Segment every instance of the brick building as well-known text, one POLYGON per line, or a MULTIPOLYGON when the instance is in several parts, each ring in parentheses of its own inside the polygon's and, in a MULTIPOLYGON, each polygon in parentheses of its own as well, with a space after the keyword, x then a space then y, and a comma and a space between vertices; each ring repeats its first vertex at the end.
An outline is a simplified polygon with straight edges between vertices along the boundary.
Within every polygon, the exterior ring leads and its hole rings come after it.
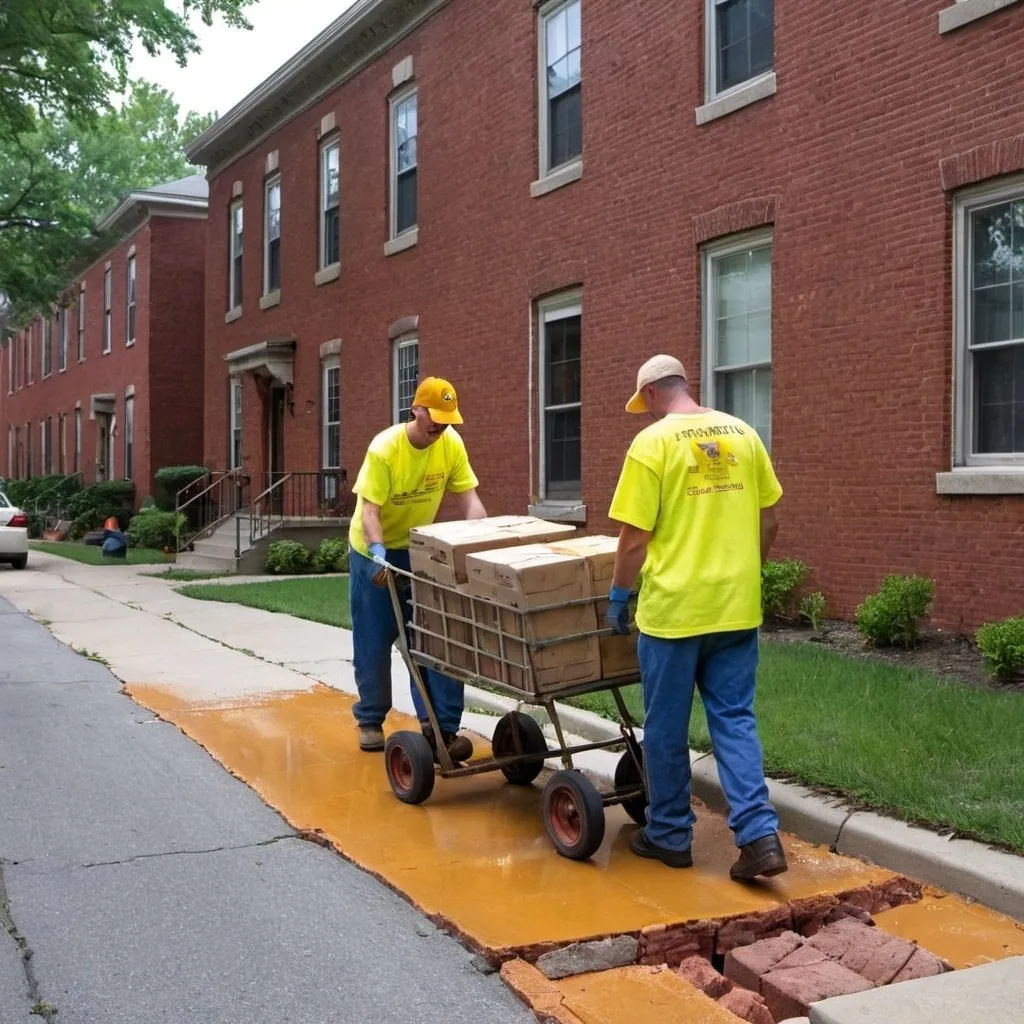
POLYGON ((640 424, 622 411, 639 363, 663 349, 682 357, 705 401, 749 419, 769 442, 784 488, 780 552, 805 559, 837 613, 846 614, 890 572, 926 573, 937 580, 935 621, 953 629, 1024 611, 1024 98, 1024 4, 1013 0, 874 0, 856 5, 736 0, 484 4, 468 0, 361 0, 191 145, 189 157, 208 167, 211 212, 207 228, 205 459, 214 466, 238 466, 264 486, 286 472, 357 467, 371 435, 406 413, 417 375, 448 375, 460 389, 467 441, 489 511, 538 513, 601 531, 624 451, 640 424))
POLYGON ((135 482, 137 499, 154 492, 153 475, 162 466, 199 462, 202 453, 204 240, 208 184, 202 175, 198 175, 131 193, 97 224, 119 241, 72 282, 50 317, 40 316, 10 339, 0 358, 0 472, 12 479, 56 473, 81 473, 86 484, 127 477, 135 482))

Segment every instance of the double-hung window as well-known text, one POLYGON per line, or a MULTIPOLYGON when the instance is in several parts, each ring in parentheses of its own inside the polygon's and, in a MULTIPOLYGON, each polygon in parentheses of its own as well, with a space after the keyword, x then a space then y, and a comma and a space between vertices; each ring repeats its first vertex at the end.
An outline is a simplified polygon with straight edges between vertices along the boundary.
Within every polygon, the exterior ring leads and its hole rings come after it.
POLYGON ((82 431, 82 412, 81 408, 76 408, 74 419, 74 449, 73 472, 77 473, 81 472, 82 431))
POLYGON ((107 269, 104 274, 103 289, 103 322, 102 345, 102 352, 107 355, 111 350, 111 270, 107 269))
POLYGON ((267 181, 265 189, 264 259, 264 273, 263 294, 268 295, 280 290, 281 284, 281 178, 277 176, 267 181))
POLYGON ((124 418, 124 479, 131 479, 133 475, 134 424, 134 395, 126 395, 124 403, 125 407, 124 418))
POLYGON ((975 191, 957 198, 955 215, 956 393, 955 461, 959 466, 1024 468, 1024 181, 1018 180, 1000 188, 975 191))
POLYGON ((767 449, 771 445, 772 314, 771 262, 772 243, 770 234, 758 234, 707 247, 704 252, 704 295, 703 328, 704 403, 742 419, 756 429, 767 449))
POLYGON ((419 371, 419 362, 418 339, 414 337, 407 337, 395 341, 392 360, 393 388, 393 419, 396 424, 408 421, 418 383, 419 371))
POLYGON ((133 345, 136 337, 136 257, 133 255, 128 258, 127 265, 126 327, 126 345, 133 345))
POLYGON ((241 380, 234 377, 229 379, 230 412, 229 437, 229 469, 241 469, 242 461, 243 392, 241 380))
POLYGON ((59 357, 58 366, 59 372, 65 372, 67 368, 69 323, 69 310, 65 307, 60 310, 59 315, 59 357))
POLYGON ((241 311, 243 297, 243 202, 239 200, 231 204, 229 215, 229 312, 241 311))
POLYGON ((560 0, 541 9, 539 30, 540 50, 540 169, 542 177, 555 169, 578 159, 582 153, 581 36, 581 0, 560 0))
POLYGON ((320 152, 320 249, 319 266, 321 270, 339 263, 340 259, 340 141, 335 138, 322 145, 320 152))
POLYGON ((399 94, 391 100, 390 112, 391 128, 391 238, 395 238, 417 227, 417 90, 413 88, 399 94))
POLYGON ((77 359, 79 363, 83 362, 85 358, 85 290, 84 285, 80 287, 77 306, 77 359))
POLYGON ((322 400, 322 461, 323 497, 325 501, 335 501, 338 496, 338 472, 340 468, 340 428, 341 424, 340 405, 340 365, 337 359, 323 363, 322 400))
POLYGON ((52 344, 53 322, 51 316, 45 316, 42 322, 41 372, 41 377, 45 378, 50 376, 52 372, 52 344))
POLYGON ((540 305, 540 388, 542 423, 541 470, 542 498, 547 501, 578 501, 581 497, 582 448, 581 443, 581 328, 582 308, 580 295, 571 295, 540 305))
POLYGON ((62 413, 58 415, 58 462, 59 472, 63 475, 67 474, 66 420, 66 415, 62 413))
POLYGON ((707 60, 706 68, 707 82, 706 92, 709 100, 770 72, 774 65, 774 0, 705 0, 707 60))

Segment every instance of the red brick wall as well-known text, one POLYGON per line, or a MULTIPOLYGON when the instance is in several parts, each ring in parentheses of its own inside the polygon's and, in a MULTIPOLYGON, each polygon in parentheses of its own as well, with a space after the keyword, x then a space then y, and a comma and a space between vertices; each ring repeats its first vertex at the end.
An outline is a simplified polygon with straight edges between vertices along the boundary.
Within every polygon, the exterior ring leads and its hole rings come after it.
MULTIPOLYGON (((640 424, 622 411, 640 361, 660 350, 678 353, 700 378, 700 239, 773 218, 773 452, 786 493, 778 552, 806 559, 837 612, 846 614, 891 571, 925 573, 938 579, 935 622, 956 629, 1024 610, 1022 498, 937 498, 934 476, 950 466, 952 337, 950 196, 943 190, 938 161, 1021 132, 1024 7, 1014 7, 945 37, 938 34, 937 13, 947 0, 837 5, 776 4, 777 96, 698 128, 693 113, 704 97, 702 6, 650 0, 642 6, 584 2, 584 173, 581 181, 535 200, 528 193, 536 172, 536 39, 532 7, 453 1, 395 49, 213 179, 207 237, 205 456, 219 466, 226 460, 227 416, 224 353, 270 338, 296 337, 295 413, 286 423, 288 466, 311 469, 319 464, 319 345, 342 337, 342 460, 353 478, 369 438, 390 421, 389 323, 405 315, 419 315, 421 374, 449 375, 458 386, 467 421, 464 431, 489 511, 523 512, 531 498, 526 406, 529 311, 535 299, 569 286, 583 285, 583 492, 591 530, 609 529, 605 514, 626 446, 640 424), (387 104, 393 65, 410 53, 419 87, 419 245, 387 259, 387 104), (326 112, 336 113, 341 141, 341 279, 316 289, 317 127, 326 112), (283 286, 280 306, 260 311, 263 184, 266 154, 277 149, 283 183, 283 286), (234 180, 243 182, 246 232, 243 317, 227 325, 227 212, 234 180)), ((260 472, 265 426, 254 387, 247 381, 246 442, 250 471, 260 472)))

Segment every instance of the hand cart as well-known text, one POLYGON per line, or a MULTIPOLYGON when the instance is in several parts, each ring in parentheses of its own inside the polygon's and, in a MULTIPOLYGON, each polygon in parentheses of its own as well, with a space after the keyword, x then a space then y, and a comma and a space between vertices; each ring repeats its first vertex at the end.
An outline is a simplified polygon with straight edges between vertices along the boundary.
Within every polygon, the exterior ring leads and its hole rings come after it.
POLYGON ((413 805, 425 802, 434 790, 435 770, 444 779, 501 771, 510 784, 529 787, 540 774, 547 759, 559 757, 564 767, 550 776, 543 790, 543 822, 548 836, 558 853, 573 860, 588 860, 601 846, 605 832, 604 807, 620 804, 634 821, 644 825, 647 801, 642 748, 619 688, 638 682, 638 670, 629 676, 539 687, 532 665, 534 656, 549 647, 614 636, 612 629, 602 628, 555 638, 532 639, 528 620, 539 613, 590 604, 598 611, 606 596, 523 610, 466 595, 465 588, 446 586, 388 564, 378 575, 378 583, 386 582, 397 622, 399 650, 424 703, 435 738, 441 734, 422 669, 431 669, 464 683, 478 685, 545 710, 557 736, 557 747, 551 748, 538 721, 517 708, 499 719, 492 738, 492 756, 463 763, 453 762, 444 744, 437 742, 437 766, 432 746, 421 732, 403 731, 390 735, 385 746, 385 765, 390 785, 397 799, 413 805), (607 690, 613 695, 618 711, 621 737, 568 746, 555 703, 556 699, 607 690), (626 748, 617 763, 612 791, 602 792, 572 763, 575 754, 622 745, 626 748), (407 625, 415 646, 409 647, 399 589, 412 587, 413 621, 407 625))

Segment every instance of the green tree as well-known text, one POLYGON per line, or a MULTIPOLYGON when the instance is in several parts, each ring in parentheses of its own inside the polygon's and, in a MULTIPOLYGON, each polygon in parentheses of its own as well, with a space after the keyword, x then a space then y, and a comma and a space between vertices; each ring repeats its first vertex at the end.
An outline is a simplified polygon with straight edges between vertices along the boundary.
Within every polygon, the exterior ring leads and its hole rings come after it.
POLYGON ((210 125, 216 115, 180 114, 178 106, 169 92, 146 82, 130 83, 124 102, 82 124, 61 113, 0 148, 0 295, 6 295, 15 320, 58 298, 60 291, 79 264, 94 256, 112 241, 95 232, 95 220, 115 205, 128 192, 194 173, 182 154, 185 143, 210 125))

